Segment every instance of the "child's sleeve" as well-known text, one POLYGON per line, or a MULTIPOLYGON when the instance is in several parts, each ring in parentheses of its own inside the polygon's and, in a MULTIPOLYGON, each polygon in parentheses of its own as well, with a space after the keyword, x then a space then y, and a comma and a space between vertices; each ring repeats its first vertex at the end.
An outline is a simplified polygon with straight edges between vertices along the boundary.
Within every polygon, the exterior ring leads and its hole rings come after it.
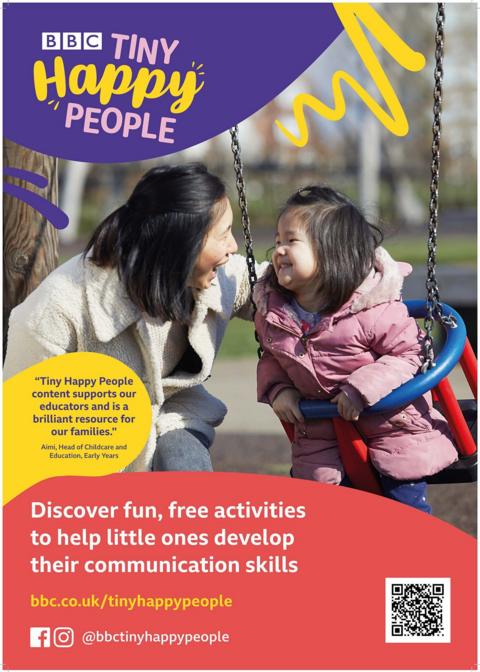
POLYGON ((255 326, 261 347, 263 352, 257 366, 257 400, 263 403, 267 403, 271 405, 276 397, 283 389, 295 387, 289 376, 276 359, 273 353, 264 349, 265 321, 258 309, 255 318, 255 326))
POLYGON ((342 389, 350 397, 356 393, 360 396, 364 406, 371 406, 410 379, 417 373, 422 361, 422 333, 415 320, 409 316, 406 306, 401 302, 392 302, 385 307, 367 333, 369 346, 378 357, 375 362, 359 368, 350 375, 342 389))
POLYGON ((265 350, 262 356, 258 363, 257 370, 257 401, 272 405, 274 400, 283 389, 295 387, 288 375, 283 369, 275 358, 273 354, 265 350))

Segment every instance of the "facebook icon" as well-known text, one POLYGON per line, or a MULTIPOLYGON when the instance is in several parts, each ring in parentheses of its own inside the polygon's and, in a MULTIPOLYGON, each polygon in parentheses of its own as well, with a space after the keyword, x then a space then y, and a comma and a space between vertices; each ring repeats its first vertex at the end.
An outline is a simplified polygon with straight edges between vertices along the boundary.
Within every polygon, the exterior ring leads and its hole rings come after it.
POLYGON ((50 647, 50 627, 30 627, 30 648, 46 648, 50 647))

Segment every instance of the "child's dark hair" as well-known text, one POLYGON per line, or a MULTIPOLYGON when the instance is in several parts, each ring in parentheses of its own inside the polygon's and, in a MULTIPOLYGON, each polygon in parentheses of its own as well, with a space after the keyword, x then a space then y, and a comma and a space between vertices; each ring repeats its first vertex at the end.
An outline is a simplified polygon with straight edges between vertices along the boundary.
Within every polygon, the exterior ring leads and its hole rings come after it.
POLYGON ((220 179, 208 172, 204 164, 189 164, 182 166, 165 166, 153 168, 142 177, 125 205, 113 212, 98 226, 86 247, 84 254, 90 253, 89 260, 99 266, 116 268, 131 300, 139 309, 152 317, 188 322, 192 305, 192 297, 188 282, 208 231, 215 217, 220 216, 226 194, 225 186, 220 179))
MULTIPOLYGON (((383 234, 378 227, 368 222, 358 208, 344 195, 326 186, 307 186, 294 193, 287 201, 281 210, 279 217, 295 210, 304 224, 317 256, 321 281, 320 291, 325 302, 320 306, 323 312, 334 313, 347 301, 368 275, 374 265, 376 248, 383 242, 383 234)), ((290 294, 286 289, 280 286, 272 267, 267 280, 279 291, 290 294)))

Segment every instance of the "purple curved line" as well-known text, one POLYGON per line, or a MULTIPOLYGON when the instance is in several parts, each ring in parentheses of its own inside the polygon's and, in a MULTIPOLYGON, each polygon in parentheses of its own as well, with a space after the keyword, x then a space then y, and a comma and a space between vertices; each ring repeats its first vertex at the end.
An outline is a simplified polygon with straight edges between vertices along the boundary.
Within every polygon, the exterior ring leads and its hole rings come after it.
POLYGON ((6 167, 3 171, 5 176, 8 176, 21 179, 33 184, 38 187, 42 188, 46 187, 48 183, 48 179, 44 176, 30 171, 18 168, 10 167, 6 167))
POLYGON ((68 227, 69 219, 66 213, 43 197, 28 190, 22 187, 8 183, 4 183, 4 192, 18 198, 32 207, 46 217, 54 227, 61 230, 68 227))

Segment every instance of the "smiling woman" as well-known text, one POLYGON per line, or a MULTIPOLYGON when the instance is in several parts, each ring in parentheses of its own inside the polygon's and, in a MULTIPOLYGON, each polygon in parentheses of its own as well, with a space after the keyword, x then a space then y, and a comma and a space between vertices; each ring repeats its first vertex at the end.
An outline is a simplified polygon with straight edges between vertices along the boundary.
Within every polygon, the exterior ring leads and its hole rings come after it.
POLYGON ((216 277, 218 267, 225 265, 228 261, 229 257, 238 250, 238 247, 232 233, 233 215, 231 205, 226 197, 216 204, 215 208, 216 212, 213 213, 214 222, 211 226, 206 240, 200 253, 193 271, 191 285, 198 289, 207 289, 216 277))
POLYGON ((109 215, 96 229, 84 252, 57 269, 11 313, 5 369, 6 378, 49 357, 75 351, 99 352, 120 359, 141 377, 150 395, 152 406, 152 426, 149 440, 143 451, 129 468, 133 470, 212 470, 208 449, 214 438, 214 427, 222 422, 227 407, 203 388, 202 383, 209 377, 229 319, 234 316, 251 319, 250 291, 245 258, 234 254, 238 248, 232 233, 232 212, 223 183, 200 163, 154 168, 142 178, 125 204, 109 215))

